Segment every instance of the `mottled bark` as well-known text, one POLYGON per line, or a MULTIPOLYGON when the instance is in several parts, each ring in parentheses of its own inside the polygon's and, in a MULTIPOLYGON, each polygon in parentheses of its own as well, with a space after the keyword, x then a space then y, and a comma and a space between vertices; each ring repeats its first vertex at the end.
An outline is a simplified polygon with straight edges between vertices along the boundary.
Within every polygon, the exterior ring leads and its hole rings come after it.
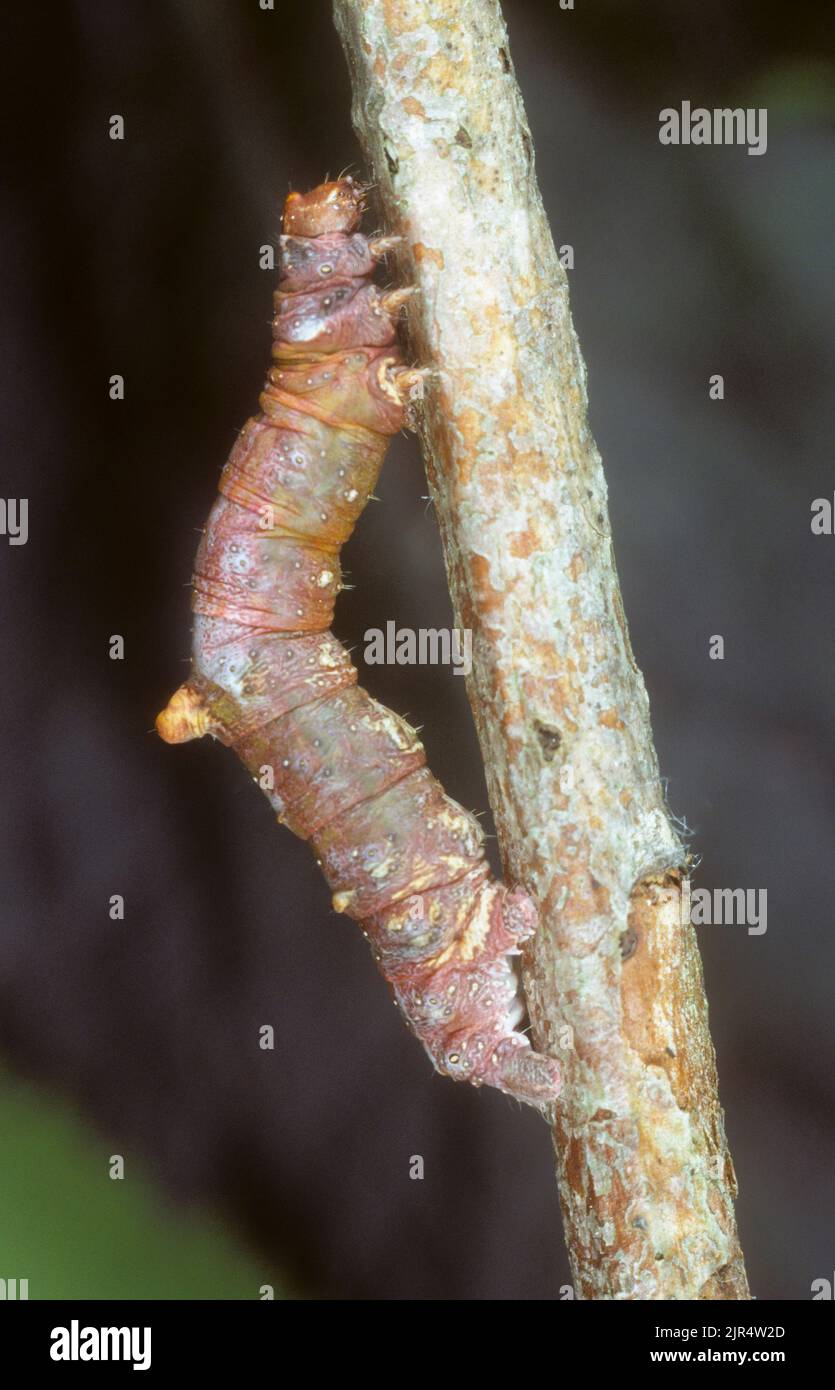
POLYGON ((535 180, 530 137, 498 0, 334 0, 354 87, 354 118, 391 232, 404 235, 398 270, 423 293, 410 307, 409 326, 415 357, 439 373, 424 402, 422 434, 457 621, 474 632, 474 664, 469 686, 506 871, 531 890, 541 905, 541 927, 527 961, 526 984, 535 1042, 561 1060, 566 1084, 554 1131, 560 1192, 577 1297, 606 1299, 748 1298, 733 1209, 735 1181, 724 1132, 698 952, 691 925, 680 921, 680 876, 686 857, 666 810, 652 741, 646 689, 631 652, 614 563, 601 461, 586 421, 586 376, 569 313, 566 276, 558 260, 535 180))

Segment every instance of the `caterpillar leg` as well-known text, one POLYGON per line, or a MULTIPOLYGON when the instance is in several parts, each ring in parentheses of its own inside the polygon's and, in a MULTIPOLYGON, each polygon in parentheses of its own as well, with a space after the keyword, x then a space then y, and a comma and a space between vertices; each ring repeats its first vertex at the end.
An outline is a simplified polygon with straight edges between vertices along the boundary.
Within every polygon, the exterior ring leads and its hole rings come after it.
POLYGON ((423 398, 425 382, 435 374, 432 368, 392 366, 389 359, 385 359, 378 367, 377 380, 382 392, 401 407, 405 407, 409 403, 423 398))
POLYGON ((398 314, 400 309, 413 297, 421 292, 418 286, 406 286, 383 293, 380 297, 379 303, 382 310, 393 318, 398 314))
MULTIPOLYGON (((561 1089, 560 1069, 554 1059, 534 1051, 518 1027, 525 1015, 525 1005, 516 964, 520 944, 534 934, 537 920, 536 907, 525 891, 486 880, 461 897, 466 922, 448 947, 432 958, 412 964, 401 962, 391 973, 383 966, 406 1016, 439 1073, 479 1086, 488 1084, 544 1112, 554 1103, 561 1089)), ((412 916, 431 915, 445 890, 433 890, 418 897, 423 907, 411 906, 412 916)))
POLYGON ((382 260, 388 253, 404 242, 405 238, 399 235, 392 234, 371 238, 368 242, 368 250, 372 257, 376 261, 382 260))

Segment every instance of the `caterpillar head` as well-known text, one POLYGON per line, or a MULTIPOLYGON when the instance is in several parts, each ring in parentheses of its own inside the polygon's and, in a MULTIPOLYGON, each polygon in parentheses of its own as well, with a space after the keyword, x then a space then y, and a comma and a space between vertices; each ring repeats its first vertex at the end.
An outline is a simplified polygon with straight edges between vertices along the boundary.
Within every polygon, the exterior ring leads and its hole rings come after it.
POLYGON ((319 185, 307 193, 291 192, 286 200, 283 218, 284 234, 308 237, 314 237, 333 232, 351 233, 359 227, 364 208, 364 188, 350 177, 346 177, 319 185))

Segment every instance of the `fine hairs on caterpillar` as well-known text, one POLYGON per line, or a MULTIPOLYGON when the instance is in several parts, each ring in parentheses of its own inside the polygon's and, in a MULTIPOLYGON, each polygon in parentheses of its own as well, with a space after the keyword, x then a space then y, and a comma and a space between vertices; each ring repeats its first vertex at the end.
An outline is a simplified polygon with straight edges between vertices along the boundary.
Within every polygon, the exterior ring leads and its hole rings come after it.
POLYGON ((425 373, 404 365, 396 344, 395 320, 410 289, 383 292, 371 281, 376 262, 395 244, 392 238, 369 239, 360 232, 364 190, 348 177, 288 196, 284 211, 270 370, 258 413, 244 425, 225 468, 194 566, 192 672, 156 720, 161 737, 172 744, 209 734, 231 747, 265 791, 281 823, 310 842, 333 894, 333 907, 358 921, 406 1019, 440 1074, 499 1089, 547 1113, 561 1087, 556 1061, 534 1051, 518 1026, 525 1014, 514 959, 536 928, 537 912, 525 890, 495 881, 485 860, 477 821, 447 795, 425 766, 425 752, 412 727, 359 688, 355 667, 329 629, 340 582, 339 554, 374 488, 390 438, 406 424, 407 402, 425 373))

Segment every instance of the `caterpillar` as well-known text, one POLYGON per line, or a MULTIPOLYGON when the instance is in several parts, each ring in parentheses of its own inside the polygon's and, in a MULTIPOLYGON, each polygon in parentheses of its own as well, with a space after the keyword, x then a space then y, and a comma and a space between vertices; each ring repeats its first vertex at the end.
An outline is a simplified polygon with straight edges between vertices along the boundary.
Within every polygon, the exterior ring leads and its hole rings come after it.
POLYGON ((483 854, 483 836, 476 819, 448 796, 427 768, 416 730, 361 689, 348 654, 329 630, 340 581, 339 553, 361 514, 379 474, 390 436, 402 429, 426 371, 406 366, 396 344, 396 319, 411 289, 380 290, 371 276, 398 238, 361 234, 365 190, 348 176, 286 198, 273 327, 272 364, 256 415, 245 424, 230 454, 196 558, 192 602, 194 617, 191 674, 155 721, 158 733, 171 744, 208 734, 231 747, 266 792, 279 821, 311 844, 332 892, 334 909, 358 920, 402 1013, 440 1074, 498 1088, 545 1113, 560 1091, 556 1061, 534 1051, 519 1025, 526 1014, 514 959, 537 925, 536 908, 525 890, 495 882, 483 854))

